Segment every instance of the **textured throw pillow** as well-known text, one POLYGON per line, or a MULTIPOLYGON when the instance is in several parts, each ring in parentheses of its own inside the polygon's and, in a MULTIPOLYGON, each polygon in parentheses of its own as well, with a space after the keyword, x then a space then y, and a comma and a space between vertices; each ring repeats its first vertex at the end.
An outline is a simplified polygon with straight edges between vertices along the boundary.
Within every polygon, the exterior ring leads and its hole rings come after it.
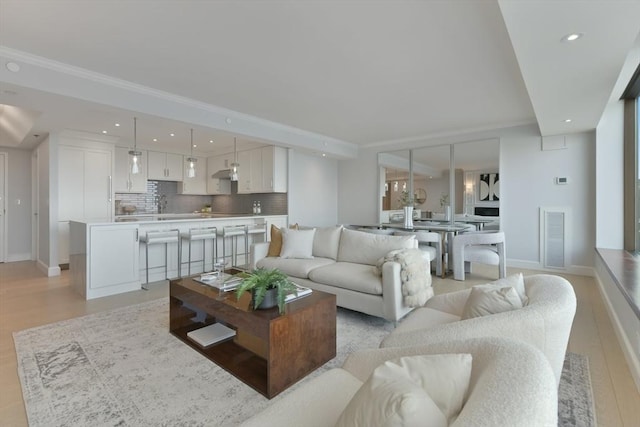
POLYGON ((462 315, 462 320, 467 319, 500 313, 517 309, 522 308, 522 302, 516 290, 512 287, 505 287, 501 288, 494 286, 474 286, 466 303, 462 315))
POLYGON ((285 229, 281 230, 283 243, 282 244, 282 249, 280 255, 281 258, 294 258, 309 259, 313 258, 312 252, 315 229, 303 230, 285 229))
MULTIPOLYGON (((271 241, 269 247, 267 257, 279 257, 281 252, 282 246, 282 234, 280 228, 272 224, 270 233, 271 237, 271 241)), ((290 226, 291 229, 298 229, 298 225, 297 223, 290 226)))
POLYGON ((378 367, 354 396, 340 416, 337 426, 371 425, 384 426, 446 426, 457 416, 462 408, 469 384, 473 358, 468 354, 443 354, 434 355, 409 356, 388 361, 378 367))
POLYGON ((525 289, 523 274, 521 273, 516 273, 505 278, 501 279, 482 285, 477 285, 477 287, 488 287, 499 288, 510 287, 514 288, 521 300, 523 306, 528 303, 528 297, 526 296, 525 289))

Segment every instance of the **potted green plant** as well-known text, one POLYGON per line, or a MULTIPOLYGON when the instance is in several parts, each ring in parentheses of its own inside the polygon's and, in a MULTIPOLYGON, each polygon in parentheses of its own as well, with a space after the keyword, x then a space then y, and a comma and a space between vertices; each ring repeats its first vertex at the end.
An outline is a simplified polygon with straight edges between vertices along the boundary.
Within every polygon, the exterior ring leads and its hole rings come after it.
POLYGON ((243 279, 236 290, 236 296, 238 300, 246 291, 252 291, 252 304, 254 309, 264 309, 271 308, 277 305, 279 309, 280 314, 284 314, 285 310, 285 297, 290 293, 295 292, 297 295, 297 286, 290 280, 286 274, 279 270, 275 269, 265 269, 259 268, 251 272, 242 274, 243 279))

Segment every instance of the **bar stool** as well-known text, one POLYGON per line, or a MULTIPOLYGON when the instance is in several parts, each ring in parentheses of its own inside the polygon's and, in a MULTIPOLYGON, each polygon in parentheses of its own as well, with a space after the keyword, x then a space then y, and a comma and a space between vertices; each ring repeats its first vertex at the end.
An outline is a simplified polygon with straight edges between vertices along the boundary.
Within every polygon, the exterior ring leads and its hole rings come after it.
POLYGON ((140 242, 145 244, 146 266, 146 282, 143 284, 142 289, 147 290, 149 289, 143 285, 148 285, 149 281, 149 246, 157 244, 165 244, 165 279, 168 279, 168 244, 172 243, 176 243, 178 248, 178 277, 181 277, 181 258, 180 231, 176 229, 171 230, 155 231, 149 231, 140 238, 140 242))
POLYGON ((218 236, 222 237, 222 258, 226 264, 227 257, 231 259, 231 267, 237 267, 237 241, 238 237, 242 237, 245 242, 245 249, 247 246, 247 225, 232 225, 230 226, 224 226, 216 232, 218 236), (226 246, 227 238, 231 238, 231 254, 227 255, 226 252, 226 246))
POLYGON ((206 271, 206 240, 212 240, 212 268, 216 261, 217 231, 217 227, 203 227, 201 228, 192 228, 185 232, 181 232, 181 239, 184 241, 188 241, 188 249, 189 253, 188 262, 188 275, 191 276, 192 252, 192 241, 202 241, 203 258, 202 259, 203 265, 202 272, 206 271))
POLYGON ((265 221, 261 223, 249 224, 247 227, 247 239, 245 239, 245 254, 244 252, 245 260, 245 264, 247 268, 250 264, 249 255, 250 257, 249 248, 249 236, 251 239, 251 243, 255 243, 254 239, 258 236, 263 235, 261 242, 265 242, 267 237, 267 222, 265 221))

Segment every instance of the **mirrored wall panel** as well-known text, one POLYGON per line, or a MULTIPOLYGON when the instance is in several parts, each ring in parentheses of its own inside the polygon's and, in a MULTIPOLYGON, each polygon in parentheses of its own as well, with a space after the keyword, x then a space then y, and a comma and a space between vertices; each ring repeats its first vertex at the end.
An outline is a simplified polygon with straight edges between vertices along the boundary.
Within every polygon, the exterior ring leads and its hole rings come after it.
POLYGON ((489 217, 498 222, 500 211, 499 139, 445 145, 379 153, 380 201, 380 221, 384 223, 402 217, 403 198, 413 195, 414 217, 447 220, 453 222, 471 216, 489 217))

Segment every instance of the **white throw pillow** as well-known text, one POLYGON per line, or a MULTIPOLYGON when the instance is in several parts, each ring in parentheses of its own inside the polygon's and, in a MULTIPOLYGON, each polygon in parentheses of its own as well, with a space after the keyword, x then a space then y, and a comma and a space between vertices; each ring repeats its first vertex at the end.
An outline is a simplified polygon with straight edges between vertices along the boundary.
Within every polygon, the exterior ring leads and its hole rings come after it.
POLYGON ((314 237, 313 250, 313 255, 318 257, 329 258, 335 260, 337 259, 341 232, 343 227, 341 226, 332 227, 316 228, 316 232, 314 237))
POLYGON ((517 309, 522 308, 522 302, 516 290, 512 287, 505 287, 501 288, 494 286, 483 286, 474 286, 471 291, 470 295, 466 302, 461 319, 467 319, 505 312, 517 309))
POLYGON ((388 361, 377 368, 354 396, 340 416, 337 426, 399 426, 446 426, 457 416, 462 408, 469 384, 472 365, 471 354, 444 354, 434 355, 408 356, 388 361))
POLYGON ((296 258, 309 259, 313 258, 312 252, 315 229, 303 230, 295 230, 282 228, 282 234, 283 242, 280 257, 283 258, 296 258))
POLYGON ((490 287, 490 286, 499 288, 510 287, 514 288, 521 300, 523 306, 527 304, 528 298, 526 295, 523 274, 521 273, 516 273, 505 278, 501 279, 482 285, 477 285, 477 287, 490 287))

